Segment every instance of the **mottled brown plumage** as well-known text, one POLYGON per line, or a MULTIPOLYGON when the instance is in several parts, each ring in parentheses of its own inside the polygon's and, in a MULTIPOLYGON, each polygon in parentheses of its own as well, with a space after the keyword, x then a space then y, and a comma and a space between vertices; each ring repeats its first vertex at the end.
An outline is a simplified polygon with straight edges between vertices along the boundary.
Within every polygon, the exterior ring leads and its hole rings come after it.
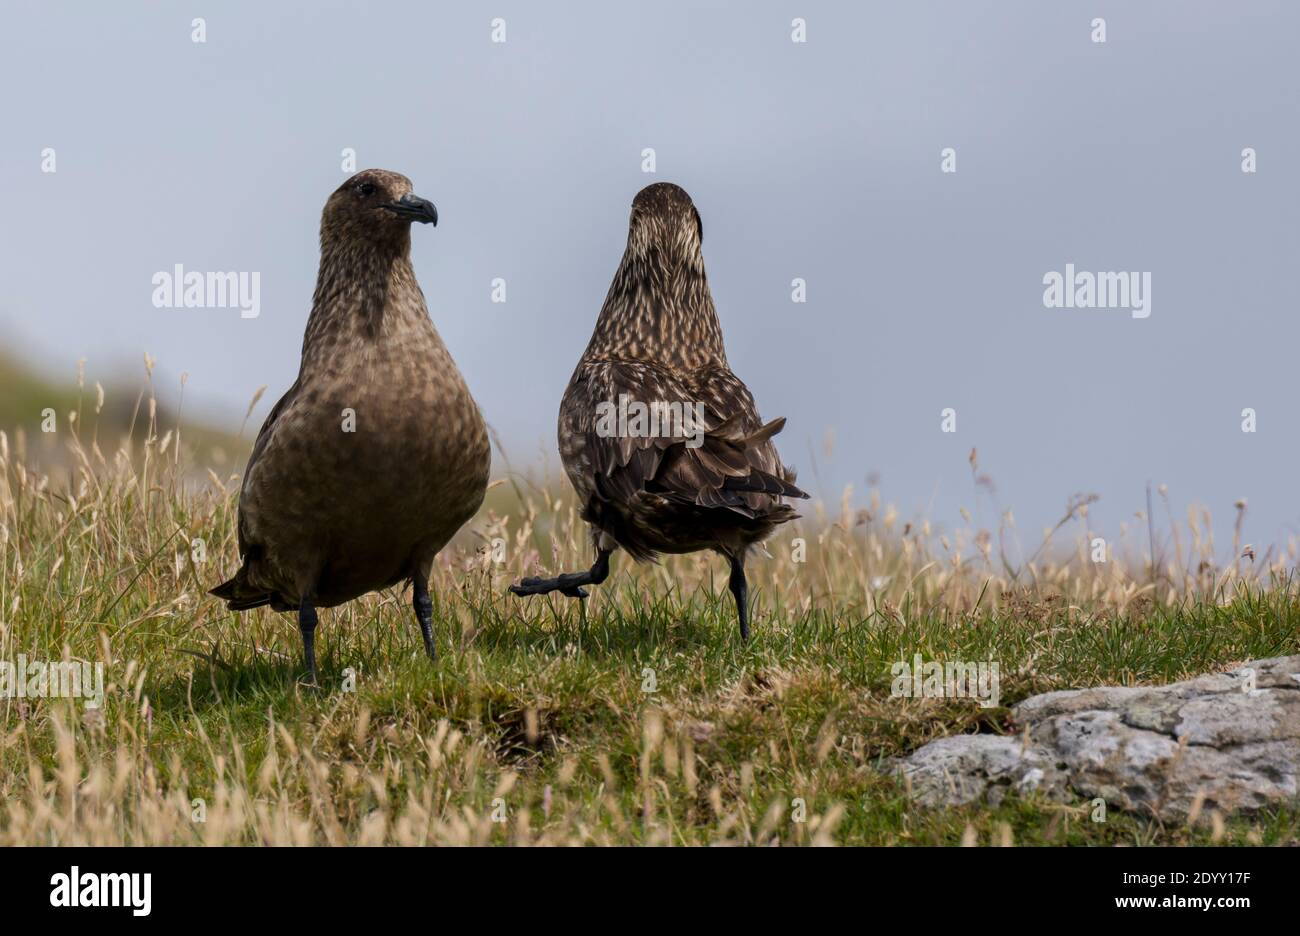
POLYGON ((397 173, 369 169, 350 178, 328 199, 321 221, 321 260, 311 314, 306 326, 299 377, 269 414, 254 444, 240 492, 238 538, 243 565, 233 578, 211 591, 236 611, 267 604, 276 610, 298 610, 309 676, 315 680, 314 635, 317 607, 332 607, 368 592, 412 580, 416 613, 429 655, 434 656, 427 580, 435 555, 477 510, 486 491, 490 454, 484 419, 432 323, 409 258, 411 221, 437 223, 432 204, 411 194, 411 182, 397 173))
POLYGON ((749 549, 772 534, 776 526, 797 516, 783 498, 808 496, 794 485, 794 472, 783 465, 771 439, 784 425, 782 418, 763 425, 750 392, 729 368, 701 254, 702 223, 686 191, 662 182, 643 189, 633 201, 627 247, 590 340, 562 399, 558 430, 560 455, 592 530, 597 559, 591 570, 547 579, 529 578, 510 589, 519 596, 557 591, 584 598, 583 585, 601 583, 607 574, 609 553, 620 546, 640 561, 659 554, 713 549, 728 557, 743 637, 748 635, 747 591, 743 566, 749 549), (600 417, 621 399, 646 403, 703 404, 703 438, 678 422, 654 435, 609 432, 610 423, 600 417))

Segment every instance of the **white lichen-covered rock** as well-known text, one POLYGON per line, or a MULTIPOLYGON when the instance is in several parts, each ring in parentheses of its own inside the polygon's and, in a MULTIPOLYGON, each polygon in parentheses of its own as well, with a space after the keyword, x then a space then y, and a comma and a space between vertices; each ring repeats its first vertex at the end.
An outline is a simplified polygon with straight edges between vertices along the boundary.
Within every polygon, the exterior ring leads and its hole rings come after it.
POLYGON ((980 800, 997 805, 1008 792, 1014 791, 1023 794, 1037 792, 1055 799, 1063 798, 1066 787, 1065 777, 1050 758, 1044 757, 1044 751, 1035 746, 1026 747, 1019 737, 990 735, 962 735, 938 739, 917 750, 905 762, 903 772, 911 784, 914 795, 925 805, 965 805, 980 800))
POLYGON ((1104 799, 1109 806, 1177 821, 1186 818, 1199 797, 1205 810, 1249 813, 1266 806, 1297 803, 1297 774, 1300 770, 1300 655, 1256 661, 1230 671, 1159 687, 1104 687, 1048 693, 1026 699, 1011 709, 1018 734, 952 736, 927 744, 900 762, 899 769, 920 804, 934 806, 1000 801, 1008 792, 1033 793, 1060 801, 1071 796, 1104 799))

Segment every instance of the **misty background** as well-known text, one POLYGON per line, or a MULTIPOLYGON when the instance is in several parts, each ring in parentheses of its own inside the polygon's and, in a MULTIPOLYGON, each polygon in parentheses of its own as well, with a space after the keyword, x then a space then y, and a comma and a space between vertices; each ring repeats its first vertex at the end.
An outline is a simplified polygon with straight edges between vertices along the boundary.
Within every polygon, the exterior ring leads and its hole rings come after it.
POLYGON ((1062 514, 1072 493, 1097 492, 1092 523, 1111 535, 1145 505, 1145 483, 1167 484, 1173 503, 1208 505, 1226 542, 1235 499, 1248 499, 1247 542, 1280 542, 1300 521, 1296 476, 1297 204, 1300 6, 1278 2, 723 2, 207 3, 6 3, 0 31, 0 350, 28 368, 67 382, 84 356, 89 380, 139 374, 144 350, 158 360, 154 383, 175 388, 184 371, 187 416, 236 429, 256 388, 267 385, 249 433, 293 380, 316 273, 320 208, 343 179, 342 150, 355 148, 358 166, 400 170, 439 208, 440 226, 413 231, 414 265, 433 317, 516 470, 555 464, 555 411, 623 251, 630 200, 644 184, 672 180, 690 191, 703 217, 705 258, 733 369, 751 386, 765 418, 789 417, 778 444, 808 490, 835 503, 847 483, 863 498, 871 475, 904 515, 960 525, 963 505, 985 526, 1011 506, 1028 545, 1062 514), (1125 309, 1044 309, 1042 276, 1070 263, 1080 270, 1152 272, 1151 318, 1135 321, 1125 309), (244 320, 237 309, 154 309, 151 277, 180 263, 189 271, 259 271, 261 316, 244 320), (996 504, 973 484, 970 449, 996 484, 996 504), (1258 173, 1242 174, 1242 148, 1257 149, 1258 173), (957 410, 957 433, 940 433, 943 408, 957 410), (956 149, 957 173, 939 171, 943 148, 956 149), (807 20, 807 43, 791 42, 792 18, 807 20), (1258 432, 1240 431, 1244 407, 1258 411, 1258 432), (807 303, 791 303, 793 278, 807 280, 807 303), (43 148, 56 149, 57 173, 41 173, 43 148), (506 279, 508 302, 491 302, 493 278, 506 279), (657 173, 640 171, 644 147, 656 149, 657 173), (192 18, 206 19, 206 43, 191 42, 192 18), (505 19, 507 42, 491 43, 492 18, 505 19), (1091 41, 1093 18, 1106 18, 1107 42, 1091 41))

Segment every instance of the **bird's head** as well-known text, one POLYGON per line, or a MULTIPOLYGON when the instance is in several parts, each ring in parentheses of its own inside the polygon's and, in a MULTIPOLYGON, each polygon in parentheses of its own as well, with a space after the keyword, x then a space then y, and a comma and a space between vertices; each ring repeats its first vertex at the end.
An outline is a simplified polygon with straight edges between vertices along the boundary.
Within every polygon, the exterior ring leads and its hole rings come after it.
POLYGON ((633 200, 629 224, 628 251, 643 256, 655 252, 693 265, 700 261, 702 240, 702 224, 699 213, 686 191, 673 183, 656 183, 642 189, 633 200))
POLYGON ((438 216, 435 206, 428 200, 413 194, 411 180, 398 173, 384 170, 368 169, 353 175, 331 195, 323 211, 321 229, 322 241, 339 239, 367 241, 382 244, 403 243, 412 222, 437 224, 438 216))

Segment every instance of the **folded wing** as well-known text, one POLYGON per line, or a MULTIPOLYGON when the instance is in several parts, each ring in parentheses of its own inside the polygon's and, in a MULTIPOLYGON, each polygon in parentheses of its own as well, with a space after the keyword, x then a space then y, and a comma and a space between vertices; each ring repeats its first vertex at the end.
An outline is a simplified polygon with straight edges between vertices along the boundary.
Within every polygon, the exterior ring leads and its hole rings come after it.
POLYGON ((625 504, 644 494, 658 495, 669 502, 729 510, 753 519, 783 508, 779 498, 808 496, 794 484, 794 472, 783 466, 771 439, 784 427, 784 418, 761 424, 750 392, 731 372, 716 368, 680 376, 652 362, 599 361, 583 364, 571 385, 562 410, 562 434, 566 424, 593 494, 602 500, 625 504), (664 416, 654 428, 622 417, 638 405, 648 409, 656 404, 664 416))

